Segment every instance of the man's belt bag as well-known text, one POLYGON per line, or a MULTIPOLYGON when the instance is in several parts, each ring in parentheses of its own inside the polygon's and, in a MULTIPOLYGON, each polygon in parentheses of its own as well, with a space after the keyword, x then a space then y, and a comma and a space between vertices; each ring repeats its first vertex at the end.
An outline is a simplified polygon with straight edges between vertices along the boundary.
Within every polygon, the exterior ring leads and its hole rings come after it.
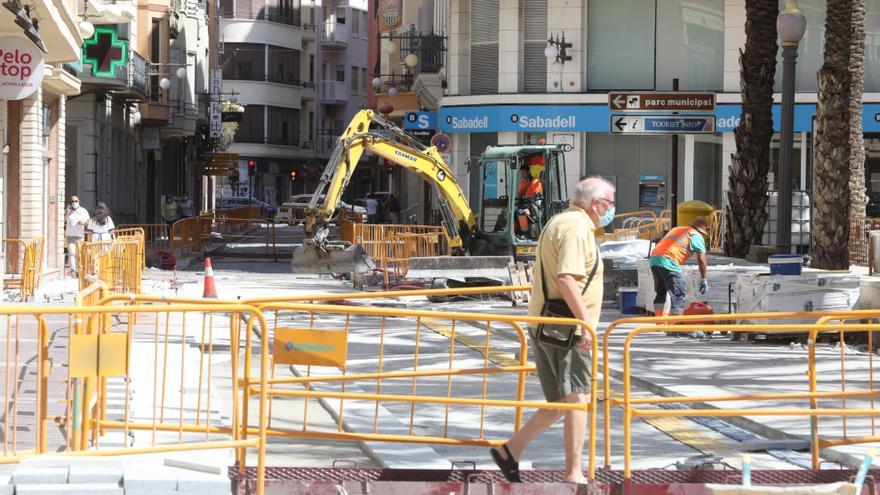
MULTIPOLYGON (((577 325, 549 323, 541 323, 537 329, 537 338, 541 343, 562 349, 570 349, 573 345, 576 337, 577 325)), ((546 299, 541 312, 541 317, 562 318, 574 319, 575 316, 564 299, 546 299)), ((602 261, 598 256, 598 249, 597 256, 582 292, 581 297, 586 293, 596 273, 598 264, 602 261)), ((548 293, 546 282, 546 274, 542 267, 542 288, 545 299, 548 293)))

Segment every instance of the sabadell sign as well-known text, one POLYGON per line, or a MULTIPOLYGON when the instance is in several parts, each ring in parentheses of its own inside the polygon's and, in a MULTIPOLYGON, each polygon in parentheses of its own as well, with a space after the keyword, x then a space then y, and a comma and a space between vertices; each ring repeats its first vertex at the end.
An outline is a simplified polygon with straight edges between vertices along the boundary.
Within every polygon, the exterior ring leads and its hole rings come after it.
POLYGON ((11 100, 18 100, 26 98, 35 92, 41 85, 44 73, 43 54, 34 44, 25 38, 7 36, 0 38, 0 99, 11 100))

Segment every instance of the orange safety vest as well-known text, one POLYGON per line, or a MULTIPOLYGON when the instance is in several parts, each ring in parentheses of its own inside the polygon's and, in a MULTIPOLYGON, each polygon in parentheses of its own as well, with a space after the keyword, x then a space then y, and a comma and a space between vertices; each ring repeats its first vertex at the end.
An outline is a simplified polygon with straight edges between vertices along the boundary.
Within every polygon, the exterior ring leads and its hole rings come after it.
POLYGON ((543 190, 541 182, 537 178, 531 177, 531 180, 523 179, 520 180, 518 188, 518 197, 535 197, 539 194, 542 194, 543 190))
POLYGON ((681 265, 685 262, 693 251, 690 248, 690 236, 697 231, 689 226, 681 226, 672 229, 660 240, 655 248, 651 251, 651 256, 663 256, 672 260, 681 265))

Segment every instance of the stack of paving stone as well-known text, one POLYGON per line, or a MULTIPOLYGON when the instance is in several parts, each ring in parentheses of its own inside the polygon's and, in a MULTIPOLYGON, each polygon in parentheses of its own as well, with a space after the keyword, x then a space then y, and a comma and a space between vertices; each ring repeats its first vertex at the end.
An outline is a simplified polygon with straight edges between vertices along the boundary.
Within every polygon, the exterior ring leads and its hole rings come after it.
POLYGON ((0 495, 47 495, 51 494, 70 495, 199 495, 231 493, 231 482, 223 469, 223 474, 203 472, 189 469, 166 466, 159 463, 118 459, 78 458, 61 458, 43 459, 35 458, 24 462, 15 468, 11 476, 0 476, 0 495))

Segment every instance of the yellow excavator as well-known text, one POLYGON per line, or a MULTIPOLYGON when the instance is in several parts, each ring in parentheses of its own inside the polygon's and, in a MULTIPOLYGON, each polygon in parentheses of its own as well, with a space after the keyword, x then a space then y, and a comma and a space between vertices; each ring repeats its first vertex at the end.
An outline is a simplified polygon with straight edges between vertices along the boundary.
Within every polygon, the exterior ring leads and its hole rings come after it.
POLYGON ((363 110, 357 113, 340 138, 322 174, 305 214, 304 228, 306 236, 304 243, 293 255, 293 268, 296 273, 365 273, 374 270, 374 263, 360 246, 329 239, 329 223, 363 153, 368 151, 416 174, 434 189, 453 257, 412 258, 409 271, 413 278, 460 279, 473 277, 504 278, 510 259, 528 259, 532 257, 541 226, 554 214, 567 208, 563 147, 559 145, 535 145, 489 147, 478 159, 481 172, 480 216, 475 216, 456 178, 435 147, 427 147, 411 138, 394 124, 378 116, 371 110, 363 110), (518 198, 519 170, 529 167, 543 185, 543 192, 539 197, 518 198))

